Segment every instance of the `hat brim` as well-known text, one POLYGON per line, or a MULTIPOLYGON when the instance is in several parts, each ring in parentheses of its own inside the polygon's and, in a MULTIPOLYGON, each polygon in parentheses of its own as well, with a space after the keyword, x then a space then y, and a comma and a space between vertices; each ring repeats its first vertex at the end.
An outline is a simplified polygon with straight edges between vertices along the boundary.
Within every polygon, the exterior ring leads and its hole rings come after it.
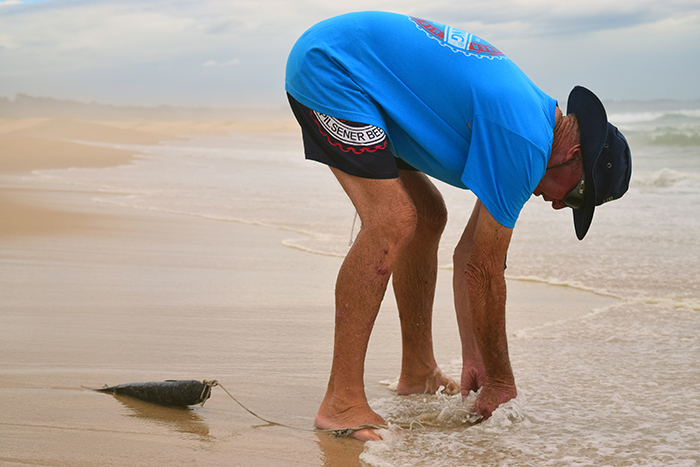
POLYGON ((567 114, 575 114, 579 125, 581 150, 584 168, 585 180, 584 202, 580 209, 573 209, 574 224, 577 237, 580 241, 584 238, 591 224, 596 204, 596 190, 593 169, 606 141, 607 135, 607 114, 601 101, 590 90, 576 85, 569 95, 567 105, 567 114))

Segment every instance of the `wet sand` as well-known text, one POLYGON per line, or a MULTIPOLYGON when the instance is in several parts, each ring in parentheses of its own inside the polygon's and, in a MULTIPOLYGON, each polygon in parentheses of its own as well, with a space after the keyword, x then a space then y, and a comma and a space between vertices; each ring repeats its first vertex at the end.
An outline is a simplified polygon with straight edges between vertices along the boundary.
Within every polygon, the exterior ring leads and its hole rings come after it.
MULTIPOLYGON (((331 358, 333 319, 333 286, 341 259, 311 254, 284 247, 281 242, 292 234, 263 227, 123 208, 92 202, 92 193, 34 184, 25 176, 30 169, 123 164, 135 156, 129 152, 81 144, 77 140, 149 144, 178 135, 236 130, 222 122, 207 125, 142 123, 93 123, 53 120, 38 122, 4 120, 0 125, 0 148, 15 148, 0 155, 0 213, 0 289, 0 465, 74 466, 79 465, 152 466, 200 465, 205 466, 359 466, 362 442, 276 426, 267 426, 237 406, 221 388, 214 388, 212 397, 204 406, 178 410, 82 389, 136 381, 175 379, 216 379, 251 410, 270 420, 308 430, 324 391, 331 358)), ((582 315, 610 300, 568 288, 509 281, 509 332, 582 315)), ((398 320, 394 300, 388 297, 378 319, 367 359, 366 382, 368 398, 392 397, 380 381, 397 377, 400 359, 398 320)), ((447 363, 459 357, 459 343, 451 302, 450 271, 440 270, 434 330, 438 362, 447 363)))

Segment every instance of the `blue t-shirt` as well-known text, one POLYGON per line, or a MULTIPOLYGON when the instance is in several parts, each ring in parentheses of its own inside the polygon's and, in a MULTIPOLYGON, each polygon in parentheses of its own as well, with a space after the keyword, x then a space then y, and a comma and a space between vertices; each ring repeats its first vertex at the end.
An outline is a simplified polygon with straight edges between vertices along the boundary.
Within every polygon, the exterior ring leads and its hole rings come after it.
POLYGON ((473 191, 496 220, 506 227, 513 228, 522 208, 544 175, 552 146, 556 102, 536 87, 518 67, 496 48, 472 34, 434 22, 398 14, 377 12, 362 12, 348 14, 326 20, 311 28, 299 38, 288 59, 286 73, 286 91, 307 107, 334 117, 378 126, 387 132, 395 155, 421 171, 448 184, 473 191))

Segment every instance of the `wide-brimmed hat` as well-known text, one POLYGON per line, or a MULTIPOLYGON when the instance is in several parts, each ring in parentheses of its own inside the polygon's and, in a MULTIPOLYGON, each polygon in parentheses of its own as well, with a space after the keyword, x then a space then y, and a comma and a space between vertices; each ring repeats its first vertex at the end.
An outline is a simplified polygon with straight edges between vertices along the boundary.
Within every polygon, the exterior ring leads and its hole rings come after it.
POLYGON ((631 154, 629 146, 623 134, 613 125, 608 122, 604 106, 594 93, 583 87, 576 85, 568 97, 567 114, 575 114, 578 120, 585 178, 584 201, 582 207, 573 210, 574 224, 577 237, 581 241, 589 230, 595 208, 606 202, 620 198, 628 189, 631 175, 631 154))

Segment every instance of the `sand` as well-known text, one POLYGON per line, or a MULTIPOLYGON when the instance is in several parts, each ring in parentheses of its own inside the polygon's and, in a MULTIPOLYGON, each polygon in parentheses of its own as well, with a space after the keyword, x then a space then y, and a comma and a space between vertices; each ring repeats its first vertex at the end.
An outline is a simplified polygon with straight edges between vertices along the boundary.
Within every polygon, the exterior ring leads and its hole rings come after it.
MULTIPOLYGON (((0 465, 76 466, 83 465, 146 466, 359 466, 363 443, 349 439, 335 439, 308 431, 324 391, 331 359, 334 279, 341 260, 286 248, 280 243, 290 234, 269 228, 123 208, 94 202, 89 192, 31 184, 25 174, 39 168, 99 167, 128 163, 138 154, 93 145, 97 142, 147 144, 186 135, 265 130, 232 122, 87 122, 54 119, 0 120, 0 213, 0 291, 0 465), (264 417, 302 430, 266 425, 241 409, 218 387, 205 405, 186 409, 168 408, 94 392, 83 388, 139 381, 153 381, 167 379, 216 379, 248 407, 264 417)), ((509 281, 509 332, 583 314, 611 300, 568 288, 509 281)), ((400 363, 398 319, 390 296, 378 319, 368 354, 366 377, 368 398, 393 397, 379 381, 397 377, 400 363)), ((443 364, 459 357, 459 343, 451 306, 450 271, 440 270, 434 329, 437 359, 443 364)))

